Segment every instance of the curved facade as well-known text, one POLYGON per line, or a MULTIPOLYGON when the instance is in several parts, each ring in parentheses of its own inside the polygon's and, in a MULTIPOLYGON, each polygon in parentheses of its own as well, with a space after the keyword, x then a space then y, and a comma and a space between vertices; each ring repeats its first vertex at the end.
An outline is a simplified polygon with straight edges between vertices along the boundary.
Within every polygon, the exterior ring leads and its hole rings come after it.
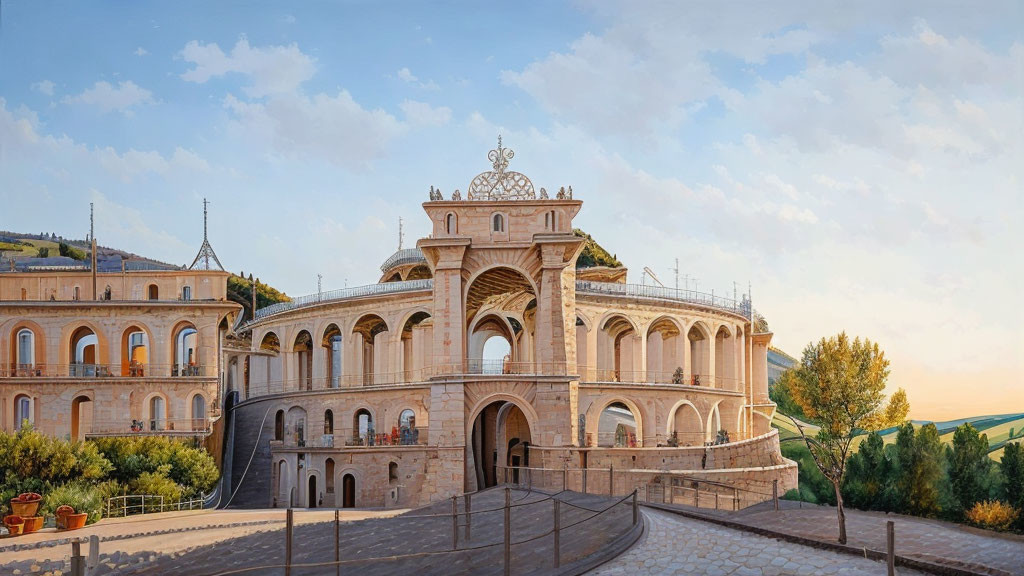
POLYGON ((767 353, 772 334, 753 332, 750 303, 692 292, 614 282, 624 274, 574 266, 585 241, 573 234, 573 220, 583 205, 564 189, 550 197, 521 174, 504 170, 512 154, 500 146, 490 154, 495 168, 474 178, 466 200, 457 189, 449 200, 433 189, 424 207, 433 234, 387 260, 377 285, 319 294, 263 310, 240 330, 251 345, 227 350, 226 369, 241 399, 238 413, 261 422, 258 444, 269 443, 269 470, 270 484, 255 498, 274 506, 402 506, 419 504, 496 484, 508 466, 555 470, 601 467, 630 472, 634 481, 616 481, 613 491, 627 491, 662 470, 743 484, 781 480, 783 489, 796 486, 796 466, 782 458, 770 422, 775 406, 768 400, 767 353))

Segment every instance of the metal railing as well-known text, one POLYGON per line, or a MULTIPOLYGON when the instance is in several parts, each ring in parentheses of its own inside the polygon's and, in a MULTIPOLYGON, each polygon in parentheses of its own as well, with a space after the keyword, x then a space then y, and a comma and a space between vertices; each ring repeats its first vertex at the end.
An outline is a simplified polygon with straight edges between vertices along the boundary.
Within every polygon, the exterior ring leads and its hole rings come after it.
POLYGON ((398 251, 388 258, 380 267, 381 271, 384 272, 396 266, 416 262, 424 262, 427 260, 419 248, 406 248, 398 251))
POLYGON ((358 287, 340 289, 297 297, 288 302, 277 303, 257 310, 255 315, 256 321, 278 313, 321 303, 362 297, 433 289, 433 279, 421 279, 408 281, 381 283, 358 287))
POLYGON ((717 308, 738 314, 746 318, 750 318, 751 306, 750 300, 746 299, 739 300, 715 295, 714 292, 708 293, 698 291, 655 286, 591 281, 577 280, 576 285, 577 293, 608 295, 687 302, 717 308))
POLYGON ((158 418, 156 419, 129 419, 93 421, 85 433, 86 436, 116 436, 139 435, 208 435, 211 431, 211 421, 207 418, 158 418))
POLYGON ((290 424, 283 427, 281 438, 276 436, 270 440, 282 448, 321 448, 407 446, 427 446, 428 429, 420 427, 393 427, 388 433, 372 427, 366 430, 334 427, 332 433, 317 434, 314 430, 309 430, 290 424))
POLYGON ((125 517, 133 515, 186 510, 203 509, 204 497, 201 493, 200 498, 190 500, 166 501, 163 495, 130 495, 114 496, 107 499, 104 517, 108 518, 119 517, 125 517))
POLYGON ((15 378, 136 378, 197 377, 216 377, 217 373, 215 367, 202 364, 155 364, 131 362, 126 364, 73 363, 59 364, 28 364, 0 365, 0 377, 15 378))

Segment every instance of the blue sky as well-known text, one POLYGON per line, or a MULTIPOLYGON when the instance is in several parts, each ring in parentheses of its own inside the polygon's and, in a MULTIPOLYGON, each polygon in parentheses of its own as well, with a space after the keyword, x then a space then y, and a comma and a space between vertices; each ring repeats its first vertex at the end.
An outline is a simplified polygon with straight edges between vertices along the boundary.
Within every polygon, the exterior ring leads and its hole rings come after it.
POLYGON ((796 355, 809 341, 844 330, 879 341, 893 361, 892 385, 908 388, 915 418, 1023 410, 1024 342, 1020 256, 1022 207, 1024 44, 1020 3, 885 2, 824 6, 802 3, 461 3, 457 2, 139 3, 6 1, 0 8, 0 228, 84 237, 89 201, 96 203, 99 242, 176 263, 190 262, 201 240, 201 198, 211 199, 211 241, 229 270, 251 272, 294 295, 313 292, 320 272, 327 288, 375 282, 379 264, 397 247, 397 219, 404 216, 410 241, 428 232, 420 204, 433 184, 449 194, 484 169, 498 132, 517 153, 511 166, 550 190, 570 184, 585 206, 576 222, 627 263, 634 283, 645 265, 671 284, 673 259, 703 289, 724 292, 753 283, 755 304, 770 320, 780 346, 796 355), (983 399, 971 392, 974 382, 985 385, 983 399))

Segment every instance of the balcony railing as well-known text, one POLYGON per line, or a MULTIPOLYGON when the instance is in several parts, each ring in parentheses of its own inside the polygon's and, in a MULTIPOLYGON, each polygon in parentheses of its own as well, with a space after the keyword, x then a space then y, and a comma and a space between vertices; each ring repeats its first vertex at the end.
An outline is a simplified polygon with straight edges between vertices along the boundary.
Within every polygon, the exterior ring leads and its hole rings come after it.
POLYGON ((290 301, 278 303, 256 310, 255 318, 259 320, 275 314, 295 309, 314 305, 325 302, 332 302, 347 299, 404 292, 427 290, 432 289, 433 279, 421 279, 408 281, 381 283, 364 286, 327 291, 294 298, 290 301))
POLYGON ((210 433, 211 422, 206 418, 158 418, 156 419, 129 419, 94 421, 89 425, 85 435, 90 436, 157 435, 206 435, 210 433))
POLYGON ((576 293, 621 296, 687 302, 717 308, 738 314, 746 318, 750 318, 751 308, 750 300, 746 299, 738 300, 698 291, 646 285, 585 281, 576 281, 576 293))
POLYGON ((417 262, 425 262, 426 260, 422 252, 419 248, 409 248, 398 251, 386 260, 380 268, 383 273, 396 266, 417 262))
POLYGON ((126 365, 116 364, 74 363, 68 364, 21 364, 0 366, 0 377, 9 378, 150 378, 183 377, 212 377, 217 376, 216 368, 212 366, 192 364, 188 365, 146 364, 134 362, 126 365))
POLYGON ((353 447, 410 446, 427 445, 427 429, 420 427, 393 427, 387 432, 371 427, 361 432, 357 429, 351 428, 334 428, 333 433, 307 436, 308 432, 295 426, 286 426, 282 438, 277 439, 281 446, 287 448, 330 448, 353 447))

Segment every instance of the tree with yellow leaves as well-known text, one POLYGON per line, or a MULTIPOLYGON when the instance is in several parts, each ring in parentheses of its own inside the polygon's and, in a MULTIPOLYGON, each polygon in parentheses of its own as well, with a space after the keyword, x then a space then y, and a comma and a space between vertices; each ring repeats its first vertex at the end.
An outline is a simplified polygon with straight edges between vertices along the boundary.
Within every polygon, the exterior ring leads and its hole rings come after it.
POLYGON ((820 471, 833 485, 836 497, 839 528, 839 543, 845 544, 847 540, 842 494, 841 489, 854 437, 866 431, 877 430, 901 423, 906 419, 909 407, 905 392, 900 389, 892 395, 887 404, 884 391, 889 372, 889 363, 876 343, 858 338, 851 340, 844 332, 834 337, 821 339, 818 343, 808 345, 788 384, 793 401, 808 418, 821 426, 816 436, 808 436, 800 422, 791 417, 820 471))

